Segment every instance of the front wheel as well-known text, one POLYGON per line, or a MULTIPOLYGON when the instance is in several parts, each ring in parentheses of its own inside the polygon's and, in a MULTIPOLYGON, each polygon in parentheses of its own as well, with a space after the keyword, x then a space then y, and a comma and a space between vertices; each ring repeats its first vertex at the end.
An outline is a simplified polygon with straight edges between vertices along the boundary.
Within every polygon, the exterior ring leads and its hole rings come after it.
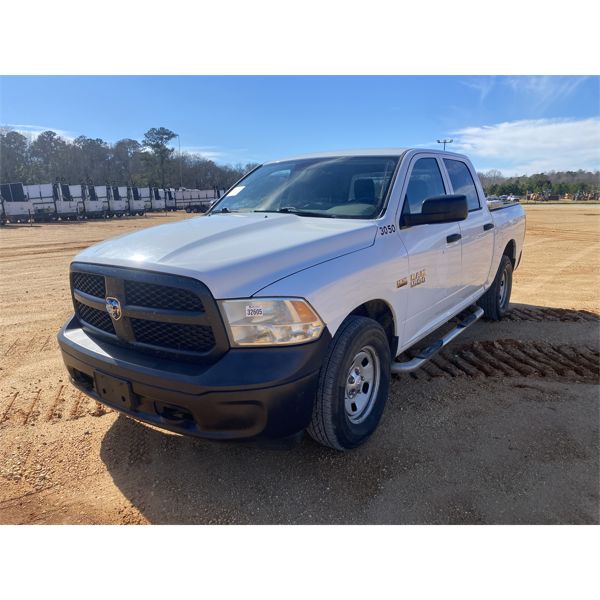
POLYGON ((390 380, 391 353, 387 336, 381 325, 372 319, 359 316, 351 316, 346 319, 332 341, 321 370, 311 423, 307 431, 317 442, 338 450, 347 450, 363 444, 377 428, 386 404, 390 380))
POLYGON ((508 256, 503 255, 495 278, 492 284, 483 296, 479 299, 477 303, 484 311, 484 317, 489 320, 497 321, 502 319, 504 315, 508 312, 512 287, 513 268, 512 263, 508 256))

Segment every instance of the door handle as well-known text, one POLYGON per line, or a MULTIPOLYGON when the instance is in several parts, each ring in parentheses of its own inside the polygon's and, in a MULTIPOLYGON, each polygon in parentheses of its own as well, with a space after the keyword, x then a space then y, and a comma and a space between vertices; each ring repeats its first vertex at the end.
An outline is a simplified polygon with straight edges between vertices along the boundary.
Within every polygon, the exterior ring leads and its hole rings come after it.
POLYGON ((483 230, 486 231, 490 230, 494 228, 494 223, 492 223, 490 222, 483 225, 483 230))
POLYGON ((461 235, 461 234, 456 233, 454 234, 448 235, 446 238, 447 244, 452 243, 460 240, 462 236, 461 235))

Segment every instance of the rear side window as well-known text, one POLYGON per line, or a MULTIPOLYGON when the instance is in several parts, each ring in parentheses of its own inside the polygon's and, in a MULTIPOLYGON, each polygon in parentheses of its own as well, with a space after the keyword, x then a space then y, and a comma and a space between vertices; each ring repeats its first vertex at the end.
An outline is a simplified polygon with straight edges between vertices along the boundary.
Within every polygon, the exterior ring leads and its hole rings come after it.
POLYGON ((421 214, 423 202, 427 199, 435 196, 444 195, 446 192, 440 170, 436 158, 421 158, 416 161, 413 167, 410 177, 405 198, 403 209, 403 214, 421 214))
POLYGON ((455 194, 463 194, 467 197, 468 211, 477 210, 481 207, 475 184, 469 169, 466 164, 460 161, 448 159, 444 160, 452 185, 455 194))

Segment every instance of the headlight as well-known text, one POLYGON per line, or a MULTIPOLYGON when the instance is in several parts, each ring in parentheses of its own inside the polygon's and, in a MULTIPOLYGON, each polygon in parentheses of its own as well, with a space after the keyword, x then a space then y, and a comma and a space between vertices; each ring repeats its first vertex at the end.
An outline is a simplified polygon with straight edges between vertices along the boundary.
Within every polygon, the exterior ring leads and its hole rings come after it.
POLYGON ((231 344, 235 346, 255 346, 288 345, 304 343, 317 339, 325 326, 316 313, 304 299, 253 298, 249 299, 220 301, 221 310, 226 324, 231 344))

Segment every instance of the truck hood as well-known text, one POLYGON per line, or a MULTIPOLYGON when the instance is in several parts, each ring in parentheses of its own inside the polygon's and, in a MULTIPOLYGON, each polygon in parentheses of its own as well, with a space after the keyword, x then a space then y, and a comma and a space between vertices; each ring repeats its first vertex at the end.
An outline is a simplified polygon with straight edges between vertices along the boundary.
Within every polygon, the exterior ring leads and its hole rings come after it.
POLYGON ((150 228, 99 243, 83 251, 75 257, 74 261, 159 271, 183 275, 199 279, 208 286, 215 298, 249 297, 275 281, 312 266, 370 246, 374 243, 378 226, 372 221, 303 217, 291 214, 263 213, 246 213, 220 214, 219 213, 150 228))

